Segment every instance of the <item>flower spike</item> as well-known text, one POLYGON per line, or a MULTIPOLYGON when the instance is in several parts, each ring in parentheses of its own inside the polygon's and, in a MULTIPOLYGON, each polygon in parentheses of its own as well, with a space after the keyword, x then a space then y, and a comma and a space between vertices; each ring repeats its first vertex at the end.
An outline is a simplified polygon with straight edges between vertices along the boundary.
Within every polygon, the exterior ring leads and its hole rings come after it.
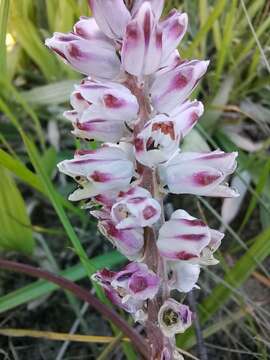
POLYGON ((101 234, 122 254, 132 262, 119 272, 105 269, 96 272, 93 277, 102 287, 113 304, 126 311, 145 328, 151 351, 149 358, 163 360, 183 359, 176 348, 175 334, 182 333, 191 326, 193 316, 188 306, 175 300, 174 296, 177 292, 185 293, 198 288, 199 276, 203 267, 218 264, 215 253, 221 244, 224 234, 211 228, 203 221, 180 209, 173 212, 169 220, 165 222, 163 206, 164 193, 227 197, 237 197, 237 192, 226 184, 227 178, 235 171, 237 152, 228 153, 218 150, 201 153, 184 151, 188 147, 181 141, 193 130, 205 110, 201 101, 189 99, 192 93, 207 70, 210 61, 198 60, 183 60, 178 47, 186 33, 188 25, 187 14, 172 9, 165 19, 161 17, 165 0, 88 0, 94 18, 81 17, 68 34, 56 33, 45 42, 65 63, 86 76, 75 88, 70 97, 71 110, 65 111, 64 116, 73 126, 73 134, 80 139, 97 141, 90 144, 81 144, 73 159, 61 161, 58 165, 59 170, 76 181, 79 187, 68 197, 72 201, 87 200, 84 207, 97 222, 101 234))

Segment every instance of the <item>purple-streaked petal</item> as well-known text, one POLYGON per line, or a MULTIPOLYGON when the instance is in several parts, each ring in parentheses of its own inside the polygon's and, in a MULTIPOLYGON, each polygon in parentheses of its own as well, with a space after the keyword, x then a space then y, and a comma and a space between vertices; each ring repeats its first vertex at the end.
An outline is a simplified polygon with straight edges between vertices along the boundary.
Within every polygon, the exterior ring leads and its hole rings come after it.
POLYGON ((99 40, 105 42, 107 42, 111 47, 114 43, 107 37, 104 34, 99 28, 94 18, 92 16, 91 18, 87 17, 81 17, 79 21, 74 25, 73 30, 74 33, 84 39, 89 40, 99 40))
POLYGON ((90 107, 91 103, 84 99, 81 94, 80 91, 76 90, 74 91, 73 91, 70 97, 70 103, 73 108, 79 113, 81 113, 90 107))
POLYGON ((194 60, 189 62, 185 62, 167 72, 163 73, 157 75, 154 80, 150 90, 151 97, 154 108, 159 112, 168 113, 174 109, 178 105, 184 102, 195 88, 199 81, 206 71, 209 63, 208 61, 202 61, 194 60))
POLYGON ((131 17, 129 12, 125 5, 123 0, 89 0, 89 4, 90 6, 96 21, 99 27, 109 38, 116 39, 120 39, 122 38, 127 24, 131 17))
POLYGON ((87 80, 77 88, 83 98, 87 101, 95 105, 97 109, 101 108, 105 117, 109 119, 122 120, 128 122, 136 118, 138 110, 138 104, 135 96, 124 86, 119 84, 115 85, 110 83, 100 83, 88 80, 87 80))
POLYGON ((234 171, 236 166, 236 162, 235 159, 238 153, 227 153, 217 150, 217 151, 206 153, 198 153, 184 152, 177 155, 165 164, 159 166, 159 173, 163 183, 168 186, 171 193, 186 193, 209 196, 223 196, 232 195, 236 192, 227 189, 223 183, 226 177, 234 171))
POLYGON ((128 288, 132 296, 139 300, 153 299, 157 293, 159 288, 160 282, 160 278, 155 274, 152 271, 148 270, 148 272, 144 272, 140 271, 137 272, 132 275, 128 282, 128 288))
POLYGON ((115 275, 111 284, 115 289, 120 289, 121 293, 126 293, 126 298, 132 297, 137 300, 143 300, 152 299, 156 294, 159 288, 160 283, 160 279, 153 271, 149 270, 147 265, 143 263, 134 262, 131 263, 122 270, 115 275))
POLYGON ((222 239, 224 238, 224 233, 223 233, 219 231, 214 229, 210 229, 210 234, 211 238, 210 242, 208 246, 212 252, 214 252, 220 247, 222 239))
POLYGON ((123 67, 129 73, 136 76, 148 75, 154 72, 159 68, 162 54, 162 34, 160 29, 154 16, 149 2, 144 2, 137 13, 134 19, 129 22, 126 28, 121 54, 123 67))
POLYGON ((116 229, 126 229, 150 226, 156 222, 160 217, 161 211, 160 204, 156 200, 152 198, 150 193, 146 190, 142 188, 137 189, 132 188, 134 195, 128 193, 125 197, 122 193, 122 195, 119 199, 112 207, 111 211, 111 215, 113 220, 116 224, 116 229), (141 189, 148 194, 146 195, 140 196, 143 192, 139 190, 141 189))
POLYGON ((107 120, 99 118, 89 118, 88 121, 79 122, 79 121, 73 123, 74 129, 72 132, 76 137, 88 140, 95 140, 109 142, 118 142, 124 135, 126 128, 124 124, 120 122, 111 120, 107 120))
POLYGON ((161 255, 166 258, 174 260, 189 260, 199 258, 201 251, 210 243, 210 232, 208 226, 203 221, 190 216, 185 210, 177 210, 172 214, 171 219, 163 224, 159 231, 157 246, 161 255))
POLYGON ((46 40, 45 44, 59 55, 65 62, 70 64, 74 69, 84 74, 93 76, 97 78, 106 79, 112 79, 117 77, 120 72, 120 62, 113 46, 105 41, 93 39, 87 40, 71 33, 69 34, 65 34, 55 33, 53 37, 46 40))
POLYGON ((188 18, 186 13, 181 13, 174 9, 169 14, 165 20, 160 23, 162 30, 162 62, 166 61, 173 51, 177 48, 185 33, 187 29, 188 22, 188 18))
POLYGON ((103 235, 108 238, 117 249, 125 256, 130 260, 139 259, 142 255, 144 245, 143 228, 129 229, 116 229, 116 228, 113 222, 108 220, 109 221, 101 221, 99 224, 99 228, 103 235))
POLYGON ((73 200, 84 197, 87 198, 101 194, 107 191, 125 188, 130 182, 131 178, 133 175, 133 166, 132 162, 128 160, 124 151, 116 147, 105 146, 95 150, 83 151, 79 151, 74 155, 74 159, 61 161, 58 165, 59 170, 69 176, 73 177, 79 184, 80 188, 75 191, 70 198, 73 200))
MULTIPOLYGON (((159 19, 162 13, 164 4, 164 0, 149 0, 150 4, 151 4, 152 10, 157 20, 159 19)), ((133 6, 131 12, 132 15, 135 15, 141 6, 145 1, 146 0, 134 0, 133 2, 133 6)))
POLYGON ((196 124, 198 121, 200 116, 203 114, 204 108, 202 103, 196 100, 192 101, 187 101, 173 110, 169 115, 170 119, 172 119, 176 125, 176 131, 181 137, 182 138, 188 134, 196 124))

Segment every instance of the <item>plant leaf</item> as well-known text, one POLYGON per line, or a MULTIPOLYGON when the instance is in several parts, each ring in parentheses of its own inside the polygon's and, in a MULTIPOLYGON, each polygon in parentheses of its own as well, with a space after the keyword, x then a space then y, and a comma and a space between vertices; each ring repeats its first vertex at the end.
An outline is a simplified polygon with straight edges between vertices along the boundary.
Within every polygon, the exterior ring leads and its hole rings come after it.
POLYGON ((0 210, 0 248, 3 250, 14 250, 28 254, 32 253, 34 246, 34 240, 32 234, 30 219, 28 217, 24 201, 12 177, 4 167, 0 166, 0 201, 1 205, 0 210))

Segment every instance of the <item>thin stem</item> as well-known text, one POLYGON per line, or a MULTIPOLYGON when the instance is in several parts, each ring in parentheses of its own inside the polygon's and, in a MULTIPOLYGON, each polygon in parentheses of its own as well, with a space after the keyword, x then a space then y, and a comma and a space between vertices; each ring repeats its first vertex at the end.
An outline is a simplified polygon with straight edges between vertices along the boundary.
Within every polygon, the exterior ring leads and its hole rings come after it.
POLYGON ((134 330, 130 327, 124 319, 123 319, 114 311, 101 302, 96 298, 87 290, 80 286, 58 275, 52 273, 29 265, 23 264, 17 262, 0 259, 0 268, 12 271, 23 273, 36 278, 41 278, 49 281, 57 285, 63 289, 65 289, 71 292, 79 298, 86 302, 103 315, 107 319, 113 322, 126 336, 130 338, 134 345, 137 349, 142 355, 145 359, 149 359, 149 350, 148 346, 142 337, 134 330))
MULTIPOLYGON (((145 248, 144 255, 144 261, 148 266, 152 270, 162 279, 162 283, 160 291, 154 299, 148 301, 147 312, 148 310, 148 319, 146 322, 146 332, 151 348, 151 359, 158 360, 162 358, 162 352, 165 347, 172 353, 173 352, 172 345, 169 339, 164 336, 161 330, 158 326, 158 313, 160 308, 164 301, 168 298, 169 294, 167 281, 166 264, 159 254, 156 242, 159 228, 164 221, 163 202, 163 197, 159 190, 159 180, 155 170, 141 164, 142 163, 137 162, 136 167, 141 179, 140 185, 149 191, 154 199, 160 202, 162 209, 162 221, 156 225, 154 229, 149 227, 145 228, 144 233, 145 248)), ((131 76, 126 80, 126 85, 137 99, 139 106, 139 110, 138 119, 135 125, 133 134, 135 138, 142 129, 147 121, 151 118, 151 111, 152 113, 148 89, 148 80, 145 76, 144 83, 139 84, 136 78, 131 76)))

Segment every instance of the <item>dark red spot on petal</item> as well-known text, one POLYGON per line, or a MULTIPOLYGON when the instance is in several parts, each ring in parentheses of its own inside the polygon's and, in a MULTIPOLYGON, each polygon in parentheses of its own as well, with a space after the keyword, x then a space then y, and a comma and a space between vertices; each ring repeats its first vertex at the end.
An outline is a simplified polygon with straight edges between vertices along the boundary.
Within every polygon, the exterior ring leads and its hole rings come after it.
POLYGON ((146 150, 148 151, 156 149, 158 149, 158 147, 155 147, 155 142, 153 138, 151 137, 149 137, 146 143, 146 150))
POLYGON ((196 185, 205 186, 209 185, 214 182, 220 178, 220 175, 218 174, 214 174, 216 175, 206 172, 207 171, 203 171, 198 173, 197 173, 192 176, 193 180, 196 185))
POLYGON ((95 153, 95 150, 88 150, 78 149, 80 150, 76 150, 75 153, 76 156, 84 155, 93 154, 95 153))
POLYGON ((194 258, 198 257, 197 256, 193 254, 185 252, 186 251, 180 251, 182 252, 178 252, 176 255, 176 257, 180 260, 188 260, 194 258))
POLYGON ((172 25, 170 29, 169 35, 176 39, 179 36, 183 33, 184 27, 183 25, 179 23, 178 18, 172 25))
POLYGON ((143 211, 143 216, 145 220, 147 220, 151 218, 157 214, 157 210, 153 207, 149 205, 150 206, 146 206, 143 211))
POLYGON ((111 174, 104 173, 99 171, 94 171, 92 175, 90 177, 93 181, 98 182, 106 182, 111 180, 112 179, 111 174))
POLYGON ((85 56, 84 55, 80 50, 78 46, 72 43, 70 43, 69 50, 68 48, 69 54, 72 58, 80 60, 81 59, 85 56))
POLYGON ((134 143, 134 144, 136 151, 143 151, 144 149, 144 144, 143 139, 139 138, 135 138, 134 143))
POLYGON ((116 273, 106 268, 103 269, 99 271, 99 275, 105 280, 108 281, 108 280, 113 278, 114 277, 116 273))
POLYGON ((205 234, 182 234, 184 235, 180 235, 176 237, 179 238, 183 240, 199 241, 203 239, 204 237, 205 239, 205 234))
POLYGON ((108 221, 104 222, 102 222, 102 224, 104 227, 106 231, 109 236, 117 238, 115 237, 117 237, 119 233, 118 229, 116 229, 116 228, 112 222, 108 221))
POLYGON ((190 125, 192 125, 197 121, 199 117, 197 113, 195 112, 193 112, 190 117, 190 125))
POLYGON ((132 280, 129 285, 129 288, 135 293, 137 293, 146 289, 148 284, 147 283, 146 279, 142 276, 134 276, 132 279, 132 280))
POLYGON ((156 46, 158 49, 162 48, 162 31, 158 31, 157 29, 156 36, 156 46))
POLYGON ((202 220, 196 219, 192 220, 186 219, 181 219, 181 222, 185 224, 185 225, 192 226, 200 226, 205 227, 206 225, 202 220))
POLYGON ((119 197, 123 197, 127 195, 131 195, 134 194, 135 190, 134 186, 133 188, 132 186, 128 191, 124 192, 125 191, 120 191, 119 193, 119 197))
POLYGON ((81 94, 80 92, 76 92, 75 95, 76 99, 79 100, 84 100, 84 99, 81 94))
POLYGON ((187 77, 182 74, 179 74, 174 78, 173 83, 173 87, 176 89, 181 89, 187 86, 188 82, 188 81, 187 77))
POLYGON ((110 94, 108 94, 103 97, 104 101, 106 107, 111 108, 118 108, 122 107, 125 103, 126 102, 122 99, 120 99, 110 94))
POLYGON ((144 36, 145 42, 145 43, 146 48, 149 44, 150 39, 151 25, 151 18, 150 13, 148 10, 145 14, 143 25, 144 36))
POLYGON ((130 40, 137 41, 139 36, 138 32, 137 25, 136 23, 131 23, 127 26, 126 31, 126 35, 128 40, 130 40))

